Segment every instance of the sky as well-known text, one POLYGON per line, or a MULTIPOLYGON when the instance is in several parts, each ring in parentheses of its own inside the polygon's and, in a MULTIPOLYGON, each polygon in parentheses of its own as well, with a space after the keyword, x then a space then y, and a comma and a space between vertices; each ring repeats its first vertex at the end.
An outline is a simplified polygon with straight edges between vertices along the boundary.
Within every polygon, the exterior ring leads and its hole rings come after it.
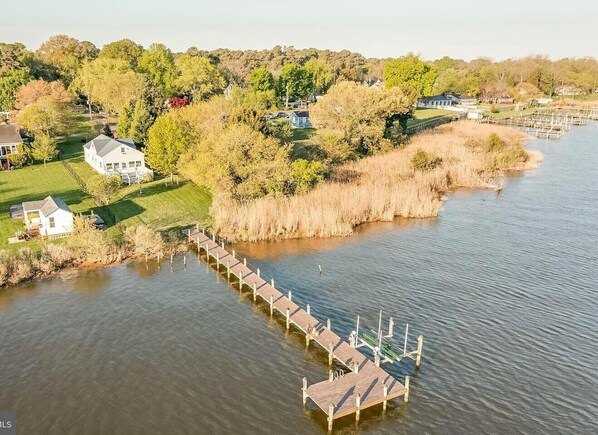
POLYGON ((209 50, 217 48, 244 49, 265 49, 275 45, 338 50, 344 49, 359 52, 368 57, 398 57, 411 51, 427 59, 435 59, 446 55, 467 60, 482 56, 498 60, 535 54, 547 55, 551 58, 592 56, 598 58, 598 0, 451 0, 359 0, 330 1, 324 0, 211 0, 104 0, 97 2, 77 0, 10 0, 0 7, 0 42, 23 42, 29 49, 35 49, 52 35, 67 34, 82 40, 89 40, 99 47, 111 41, 128 38, 146 46, 153 42, 162 42, 174 51, 183 51, 192 46, 209 50))

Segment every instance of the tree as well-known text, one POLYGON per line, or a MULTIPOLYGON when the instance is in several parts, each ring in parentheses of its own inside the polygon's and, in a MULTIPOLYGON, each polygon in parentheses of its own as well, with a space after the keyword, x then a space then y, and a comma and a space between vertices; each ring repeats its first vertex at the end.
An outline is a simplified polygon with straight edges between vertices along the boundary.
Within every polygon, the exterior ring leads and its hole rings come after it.
POLYGON ((17 42, 12 44, 0 42, 0 76, 11 71, 20 70, 26 72, 30 72, 27 64, 31 56, 31 54, 26 48, 24 44, 17 42))
POLYGON ((42 79, 38 80, 33 80, 21 86, 18 90, 16 94, 15 108, 21 110, 43 97, 47 97, 52 101, 59 103, 70 103, 73 99, 72 95, 66 90, 62 82, 56 81, 48 82, 42 79))
POLYGON ((177 164, 181 155, 188 147, 192 137, 188 131, 183 120, 175 114, 178 112, 171 112, 157 118, 153 126, 149 129, 147 145, 145 149, 146 161, 149 165, 157 171, 163 174, 172 176, 177 170, 177 164))
POLYGON ((189 105, 189 99, 184 97, 172 97, 168 99, 168 104, 171 109, 176 109, 185 107, 189 105))
POLYGON ((278 90, 280 98, 284 97, 285 107, 287 107, 290 99, 296 100, 294 99, 306 98, 312 92, 312 80, 311 73, 304 68, 300 68, 297 64, 292 63, 286 65, 282 68, 278 84, 278 90))
POLYGON ((276 86, 274 78, 272 74, 268 69, 264 67, 254 69, 247 78, 247 81, 250 89, 256 92, 265 92, 274 91, 276 86))
POLYGON ((311 77, 312 81, 313 91, 319 94, 324 93, 332 83, 334 78, 334 72, 331 66, 323 60, 312 58, 304 64, 304 68, 311 77))
POLYGON ((64 82, 68 85, 74 79, 84 62, 95 59, 98 53, 98 49, 91 43, 87 41, 80 41, 66 35, 57 35, 50 38, 40 46, 36 53, 39 59, 55 67, 64 82))
POLYGON ((35 102, 27 106, 18 116, 19 123, 26 128, 29 133, 35 135, 41 134, 52 137, 64 131, 69 121, 72 117, 72 113, 69 107, 64 104, 52 100, 48 97, 42 97, 35 102))
POLYGON ((147 104, 143 98, 136 101, 132 115, 130 127, 126 136, 130 138, 136 143, 141 144, 146 143, 147 139, 148 131, 154 122, 154 118, 150 112, 147 104))
POLYGON ((132 120, 135 104, 132 100, 126 104, 120 112, 117 123, 117 132, 118 136, 124 138, 128 136, 132 120))
POLYGON ((18 89, 32 78, 27 72, 20 70, 13 70, 0 75, 0 110, 12 110, 15 105, 15 99, 18 89))
POLYGON ((92 103, 98 103, 106 110, 113 113, 119 113, 126 104, 131 100, 140 96, 144 87, 143 77, 139 74, 134 72, 126 61, 107 58, 100 58, 84 64, 81 70, 72 84, 71 88, 86 96, 90 113, 92 103))
POLYGON ((54 159, 58 155, 59 151, 57 147, 56 143, 51 137, 41 133, 36 136, 34 141, 32 145, 32 154, 35 159, 43 161, 45 168, 46 164, 46 161, 54 159))
POLYGON ((102 205, 109 205, 113 197, 118 191, 122 185, 122 182, 120 176, 116 175, 109 176, 97 174, 89 179, 86 184, 86 192, 93 196, 102 205))
POLYGON ((172 52, 162 44, 152 44, 141 56, 138 63, 138 71, 148 76, 155 88, 159 90, 165 98, 172 96, 176 93, 177 88, 175 83, 178 75, 178 72, 174 62, 174 58, 172 52))
POLYGON ((318 161, 310 161, 303 159, 298 159, 291 164, 292 170, 292 179, 294 186, 294 192, 300 194, 305 193, 312 189, 316 184, 324 180, 327 170, 326 166, 322 163, 318 161))
POLYGON ((436 76, 436 70, 427 63, 422 61, 415 54, 410 54, 401 58, 387 61, 384 66, 384 83, 387 88, 396 87, 397 86, 409 91, 414 92, 417 97, 420 97, 432 94, 436 76))
POLYGON ((7 157, 11 165, 15 167, 22 167, 30 163, 32 158, 31 154, 31 150, 29 146, 22 142, 17 144, 17 148, 16 153, 10 153, 7 157))
POLYGON ((99 53, 98 58, 105 58, 123 60, 129 63, 132 69, 137 68, 138 62, 144 50, 142 46, 129 39, 123 39, 105 45, 99 53))
POLYGON ((200 100, 205 99, 210 96, 223 91, 226 85, 224 78, 216 67, 210 63, 209 59, 202 57, 197 57, 186 54, 183 54, 176 59, 176 66, 179 72, 179 77, 174 81, 180 92, 190 95, 193 100, 200 100))
POLYGON ((224 129, 212 131, 182 156, 179 165, 181 172, 197 184, 207 186, 214 195, 219 194, 232 197, 239 200, 256 198, 272 194, 282 194, 289 191, 291 183, 291 176, 289 156, 290 146, 282 146, 278 140, 264 135, 243 124, 229 124, 224 129))
MULTIPOLYGON (((350 153, 371 154, 400 144, 402 130, 406 121, 410 117, 414 99, 412 95, 406 94, 399 88, 382 89, 345 81, 332 86, 325 97, 320 100, 309 112, 315 127, 325 129, 340 137, 350 145, 350 153)), ((342 154, 347 155, 347 150, 343 150, 342 154)), ((341 149, 335 145, 331 148, 341 149)))

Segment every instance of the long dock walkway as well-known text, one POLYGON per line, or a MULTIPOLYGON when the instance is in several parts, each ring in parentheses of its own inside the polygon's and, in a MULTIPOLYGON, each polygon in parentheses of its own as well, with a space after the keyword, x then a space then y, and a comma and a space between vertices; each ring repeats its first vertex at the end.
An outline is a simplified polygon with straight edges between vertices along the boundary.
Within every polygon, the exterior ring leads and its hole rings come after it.
MULTIPOLYGON (((247 266, 246 260, 241 261, 234 253, 226 250, 223 243, 220 244, 198 229, 184 230, 189 242, 195 244, 199 253, 204 250, 208 263, 215 261, 215 267, 218 272, 226 273, 229 279, 232 274, 238 281, 239 291, 246 287, 252 291, 254 303, 258 296, 270 305, 270 315, 277 311, 285 317, 287 330, 292 325, 305 334, 307 346, 312 340, 328 351, 330 366, 335 359, 350 370, 347 374, 330 371, 329 379, 309 386, 305 377, 303 381, 303 403, 309 398, 328 416, 328 426, 331 430, 333 420, 354 413, 358 421, 360 410, 382 403, 385 409, 388 400, 401 396, 407 401, 409 393, 409 380, 407 376, 404 386, 379 366, 379 358, 375 363, 332 331, 330 319, 323 323, 311 315, 309 304, 304 309, 292 301, 292 295, 290 291, 285 295, 276 289, 274 280, 267 282, 260 274, 259 268, 255 271, 247 266)), ((418 352, 417 365, 419 365, 420 348, 418 352)))

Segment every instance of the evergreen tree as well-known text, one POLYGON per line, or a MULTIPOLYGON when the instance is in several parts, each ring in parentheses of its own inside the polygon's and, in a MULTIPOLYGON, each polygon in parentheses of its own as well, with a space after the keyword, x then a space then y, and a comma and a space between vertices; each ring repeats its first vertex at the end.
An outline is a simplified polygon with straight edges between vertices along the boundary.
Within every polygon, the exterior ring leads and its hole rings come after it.
POLYGON ((133 114, 127 136, 131 138, 136 143, 144 143, 147 141, 148 129, 153 125, 154 118, 150 112, 148 105, 144 99, 139 99, 135 104, 133 114))

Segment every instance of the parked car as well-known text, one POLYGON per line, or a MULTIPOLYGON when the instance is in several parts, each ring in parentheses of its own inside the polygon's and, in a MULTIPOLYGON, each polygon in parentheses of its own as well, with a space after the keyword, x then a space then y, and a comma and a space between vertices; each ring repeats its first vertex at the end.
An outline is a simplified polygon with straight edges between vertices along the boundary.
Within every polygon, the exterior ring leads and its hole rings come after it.
POLYGON ((279 118, 287 118, 289 117, 289 113, 283 112, 279 112, 278 115, 279 118))

